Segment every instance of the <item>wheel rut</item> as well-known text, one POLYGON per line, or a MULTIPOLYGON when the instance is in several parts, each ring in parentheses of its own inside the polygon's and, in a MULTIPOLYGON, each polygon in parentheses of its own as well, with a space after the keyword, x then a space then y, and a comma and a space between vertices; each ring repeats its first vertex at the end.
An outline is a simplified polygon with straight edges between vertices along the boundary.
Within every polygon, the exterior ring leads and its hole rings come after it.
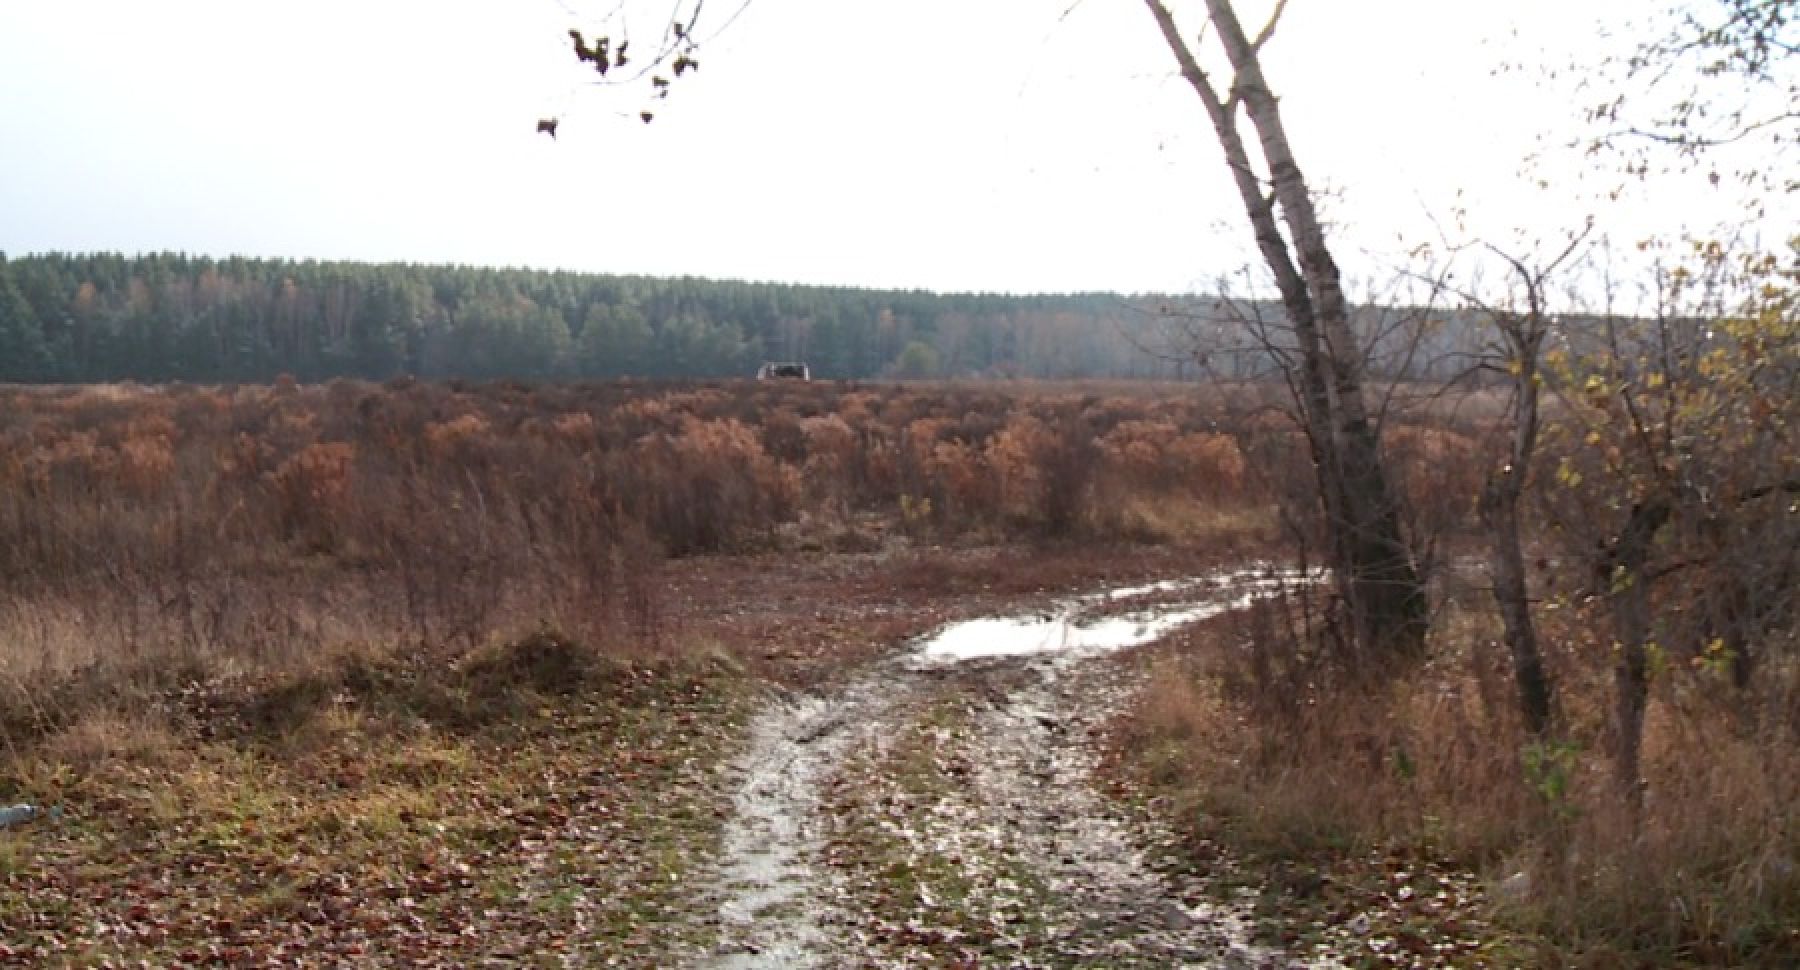
POLYGON ((1117 650, 1154 639, 1178 624, 1239 607, 1294 577, 1237 573, 1081 597, 1051 612, 957 624, 874 665, 834 692, 776 698, 749 724, 747 749, 732 768, 733 804, 709 893, 716 899, 721 944, 695 964, 729 970, 758 968, 944 966, 1270 967, 1295 965, 1281 955, 1249 945, 1244 917, 1205 900, 1204 888, 1164 866, 1175 842, 1169 833, 1094 790, 1098 733, 1135 690, 1133 665, 1118 663, 1117 650), (1165 600, 1156 606, 1131 606, 1145 595, 1165 600))

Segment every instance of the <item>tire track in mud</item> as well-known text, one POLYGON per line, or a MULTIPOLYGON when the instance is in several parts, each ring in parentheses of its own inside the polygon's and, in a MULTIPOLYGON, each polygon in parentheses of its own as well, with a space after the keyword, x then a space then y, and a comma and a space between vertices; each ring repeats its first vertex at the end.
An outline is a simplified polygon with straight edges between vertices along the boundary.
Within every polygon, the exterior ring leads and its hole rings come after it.
POLYGON ((953 750, 974 767, 971 788, 953 814, 973 821, 990 812, 1006 821, 1009 854, 1022 861, 1040 890, 1034 903, 1041 926, 1036 935, 1053 952, 1047 960, 1033 961, 1030 953, 1019 954, 1025 960, 1059 965, 1168 967, 1179 966, 1250 967, 1281 965, 1274 955, 1245 944, 1250 926, 1237 915, 1204 902, 1195 887, 1176 886, 1154 866, 1153 853, 1170 849, 1095 791, 1090 783, 1099 755, 1091 740, 1128 700, 1134 688, 1098 657, 1064 654, 1021 665, 1000 666, 984 672, 986 703, 978 706, 965 730, 953 739, 953 750))
POLYGON ((768 708, 749 725, 749 747, 732 771, 741 778, 723 840, 724 859, 718 873, 722 946, 710 966, 728 970, 740 968, 836 966, 837 937, 830 929, 837 912, 826 897, 824 876, 813 862, 823 845, 822 784, 837 770, 848 751, 874 733, 916 688, 900 664, 889 661, 834 695, 784 698, 768 708))
MULTIPOLYGON (((1088 736, 1130 698, 1131 687, 1106 660, 1121 643, 1083 644, 1086 633, 1119 625, 1110 595, 1099 594, 1070 602, 1060 614, 1035 614, 1020 621, 1048 638, 1035 648, 970 659, 933 655, 921 646, 876 664, 845 687, 828 695, 787 697, 771 705, 750 724, 748 749, 734 767, 737 787, 715 884, 722 944, 703 965, 726 969, 942 965, 954 960, 988 965, 1269 967, 1290 965, 1278 955, 1246 944, 1247 925, 1236 915, 1201 901, 1194 886, 1178 886, 1156 870, 1149 845, 1172 841, 1144 829, 1090 787, 1096 752, 1088 736), (924 810, 902 807, 886 838, 913 856, 956 868, 954 883, 993 891, 1004 909, 991 918, 1029 928, 994 932, 1000 947, 973 955, 954 932, 921 932, 934 905, 927 889, 909 887, 925 916, 907 920, 912 946, 889 946, 879 918, 871 914, 870 886, 856 884, 828 850, 837 798, 856 790, 888 806, 911 804, 880 770, 860 775, 852 766, 878 764, 883 751, 948 703, 960 712, 953 727, 931 727, 936 756, 956 760, 960 778, 924 810)), ((1206 588, 1205 598, 1136 614, 1139 640, 1153 639, 1169 628, 1155 619, 1180 610, 1190 620, 1242 606, 1266 582, 1235 574, 1215 580, 1132 589, 1128 595, 1206 588)))

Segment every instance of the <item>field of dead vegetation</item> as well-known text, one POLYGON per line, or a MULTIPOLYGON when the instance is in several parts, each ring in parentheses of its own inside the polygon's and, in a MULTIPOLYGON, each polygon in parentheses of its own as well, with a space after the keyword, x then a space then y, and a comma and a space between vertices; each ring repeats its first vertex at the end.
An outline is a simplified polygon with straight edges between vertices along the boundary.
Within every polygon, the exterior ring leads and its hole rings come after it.
MULTIPOLYGON (((384 386, 345 381, 320 386, 0 389, 0 670, 34 697, 114 668, 228 667, 234 673, 277 671, 335 651, 400 643, 465 650, 547 628, 618 655, 659 655, 670 647, 659 623, 658 569, 672 558, 878 550, 894 537, 911 544, 1137 540, 1158 542, 1276 531, 1256 467, 1305 466, 1298 442, 1289 433, 1262 435, 1264 455, 1250 456, 1220 408, 1193 395, 1027 385, 1026 390, 817 384, 467 386, 397 381, 384 386)), ((56 727, 79 714, 79 702, 5 709, 14 734, 56 727)), ((1240 422, 1267 420, 1247 401, 1240 422)))
POLYGON ((40 818, 0 832, 0 963, 247 963, 278 959, 459 965, 474 955, 529 962, 545 953, 589 953, 654 966, 676 946, 704 950, 709 922, 681 909, 693 871, 712 851, 726 794, 715 778, 764 682, 813 685, 972 605, 1078 585, 1119 567, 1115 557, 1051 557, 1031 570, 973 566, 938 546, 1060 541, 1099 544, 1211 532, 1242 542, 1268 523, 1247 492, 1243 455, 1194 401, 1043 387, 1028 393, 835 385, 475 386, 404 382, 239 387, 0 389, 0 801, 38 807, 40 818))
MULTIPOLYGON (((1386 443, 1410 502, 1408 528, 1432 553, 1436 613, 1430 661, 1377 695, 1342 691, 1317 646, 1332 630, 1327 587, 1294 588, 1185 628, 1144 650, 1044 664, 1007 660, 886 676, 922 636, 960 618, 1051 610, 1094 591, 1316 557, 1308 451, 1272 388, 1110 384, 472 384, 401 381, 304 386, 0 388, 0 804, 32 805, 35 818, 0 829, 0 965, 783 965, 731 920, 744 888, 731 883, 755 764, 809 749, 793 878, 775 894, 822 904, 787 941, 819 938, 812 965, 1154 965, 1166 957, 1383 966, 1779 964, 1800 951, 1793 749, 1743 731, 1728 690, 1671 675, 1655 696, 1646 750, 1648 824, 1626 826, 1605 794, 1602 695, 1609 664, 1591 619, 1573 612, 1546 625, 1554 674, 1572 686, 1567 744, 1534 749, 1519 728, 1471 540, 1487 448, 1477 406, 1390 423, 1386 443)), ((758 917, 774 933, 794 916, 778 906, 758 917)))

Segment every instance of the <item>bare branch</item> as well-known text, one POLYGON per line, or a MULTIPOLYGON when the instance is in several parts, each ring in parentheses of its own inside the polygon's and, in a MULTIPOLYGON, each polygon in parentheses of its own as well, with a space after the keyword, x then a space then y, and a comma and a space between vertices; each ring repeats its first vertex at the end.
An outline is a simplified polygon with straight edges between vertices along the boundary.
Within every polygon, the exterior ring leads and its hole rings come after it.
POLYGON ((1278 0, 1276 5, 1268 21, 1252 42, 1251 49, 1253 54, 1258 53, 1272 36, 1286 8, 1288 0, 1278 0))

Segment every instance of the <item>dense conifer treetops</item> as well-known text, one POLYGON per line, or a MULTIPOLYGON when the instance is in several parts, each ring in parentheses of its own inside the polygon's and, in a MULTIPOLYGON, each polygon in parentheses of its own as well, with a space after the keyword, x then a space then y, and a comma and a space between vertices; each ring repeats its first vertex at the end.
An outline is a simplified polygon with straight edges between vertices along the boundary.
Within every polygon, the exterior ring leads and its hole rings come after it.
POLYGON ((0 381, 73 382, 112 380, 254 381, 289 373, 305 381, 344 376, 380 378, 401 374, 487 378, 750 376, 764 359, 808 360, 816 375, 833 378, 1001 376, 1062 377, 1174 377, 1177 365, 1141 350, 1160 333, 1154 300, 1103 294, 1028 296, 932 293, 452 266, 215 258, 169 253, 138 255, 48 253, 0 260, 0 381))

